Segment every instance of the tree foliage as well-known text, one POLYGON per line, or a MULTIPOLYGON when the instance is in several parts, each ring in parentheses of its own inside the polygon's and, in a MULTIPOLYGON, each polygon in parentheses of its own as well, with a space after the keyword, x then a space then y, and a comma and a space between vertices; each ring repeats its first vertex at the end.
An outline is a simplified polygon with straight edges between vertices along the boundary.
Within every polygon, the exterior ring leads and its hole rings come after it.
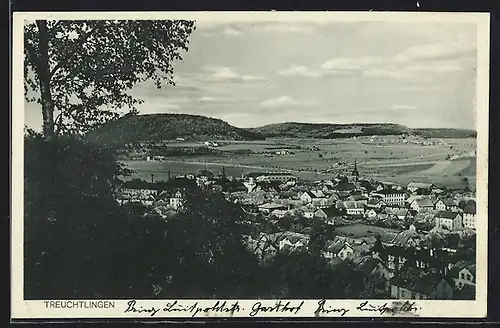
POLYGON ((107 263, 113 262, 114 237, 118 235, 122 226, 117 219, 121 217, 118 206, 114 198, 114 190, 120 175, 127 173, 123 167, 114 161, 113 157, 106 149, 88 144, 71 137, 57 138, 46 142, 41 136, 28 136, 25 141, 24 224, 24 241, 26 297, 34 298, 43 296, 50 298, 72 297, 77 295, 89 297, 97 296, 92 292, 101 291, 113 277, 105 275, 107 263))
POLYGON ((25 99, 29 101, 36 101, 41 104, 43 117, 43 131, 46 138, 58 133, 84 133, 110 120, 117 118, 121 109, 128 108, 133 111, 142 100, 133 97, 129 92, 133 86, 142 81, 153 80, 158 88, 165 84, 174 84, 172 62, 182 59, 181 50, 188 51, 188 38, 195 28, 194 21, 178 20, 63 20, 57 21, 38 20, 25 25, 24 34, 25 99))

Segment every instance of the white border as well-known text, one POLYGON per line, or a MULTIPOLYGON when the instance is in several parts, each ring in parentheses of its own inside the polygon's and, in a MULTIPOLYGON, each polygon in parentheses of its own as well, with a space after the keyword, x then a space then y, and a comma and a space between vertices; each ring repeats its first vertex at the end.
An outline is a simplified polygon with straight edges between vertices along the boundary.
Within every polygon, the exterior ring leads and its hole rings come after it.
MULTIPOLYGON (((100 309, 81 308, 77 310, 56 308, 47 308, 44 301, 24 301, 23 296, 23 138, 24 116, 23 58, 23 28, 25 20, 44 19, 142 19, 175 19, 200 20, 214 24, 251 21, 288 22, 313 22, 320 24, 327 22, 377 22, 467 22, 477 24, 478 41, 477 72, 477 187, 477 276, 476 301, 416 301, 416 306, 420 308, 415 315, 426 318, 437 317, 485 317, 487 312, 487 271, 488 191, 487 187, 488 175, 488 119, 489 97, 489 32, 490 26, 488 13, 423 13, 401 12, 160 12, 15 12, 13 16, 12 117, 12 211, 11 238, 12 242, 11 283, 12 319, 102 318, 147 318, 148 314, 124 314, 127 300, 113 300, 116 308, 100 309)), ((361 312, 355 308, 364 300, 329 300, 328 304, 337 308, 346 308, 350 311, 343 317, 377 317, 381 314, 361 312)), ((256 317, 313 317, 318 300, 306 300, 298 314, 263 313, 256 317)), ((199 314, 198 317, 248 317, 251 309, 256 300, 239 300, 242 311, 233 314, 225 313, 199 314)), ((137 300, 141 306, 163 308, 168 300, 137 300)), ((197 301, 200 306, 213 306, 215 300, 181 300, 182 304, 189 305, 197 301)), ((154 318, 192 317, 190 313, 158 314, 154 318)), ((391 304, 391 300, 372 300, 371 304, 391 304)), ((262 300, 263 305, 272 306, 277 300, 262 300)), ((321 316, 340 317, 339 312, 321 316)), ((300 300, 290 300, 296 305, 300 300)), ((228 300, 229 305, 236 300, 228 300)))

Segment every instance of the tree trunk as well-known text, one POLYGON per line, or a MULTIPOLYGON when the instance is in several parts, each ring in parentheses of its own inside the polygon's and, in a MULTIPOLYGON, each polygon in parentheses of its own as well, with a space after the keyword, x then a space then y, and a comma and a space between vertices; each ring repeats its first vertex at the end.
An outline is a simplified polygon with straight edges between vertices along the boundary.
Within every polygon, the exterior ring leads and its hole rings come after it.
POLYGON ((49 34, 48 32, 46 19, 36 21, 39 31, 39 54, 37 68, 41 97, 43 124, 43 134, 45 139, 51 139, 54 135, 54 104, 50 89, 50 71, 48 53, 49 34))

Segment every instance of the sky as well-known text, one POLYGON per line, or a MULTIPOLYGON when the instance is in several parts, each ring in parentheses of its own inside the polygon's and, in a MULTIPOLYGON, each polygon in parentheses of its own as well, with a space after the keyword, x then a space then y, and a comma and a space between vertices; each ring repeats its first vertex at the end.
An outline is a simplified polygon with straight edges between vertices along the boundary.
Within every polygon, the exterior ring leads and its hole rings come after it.
MULTIPOLYGON (((189 51, 182 54, 183 60, 174 63, 174 86, 166 85, 159 89, 151 82, 140 83, 131 90, 131 94, 146 101, 138 107, 141 113, 183 113, 209 116, 222 119, 233 125, 245 128, 283 122, 341 123, 395 123, 414 128, 476 128, 475 118, 477 50, 477 32, 475 23, 403 22, 279 22, 245 21, 219 22, 198 20, 196 29, 190 37, 189 51)), ((32 128, 39 129, 41 118, 39 104, 25 104, 25 122, 32 128)))

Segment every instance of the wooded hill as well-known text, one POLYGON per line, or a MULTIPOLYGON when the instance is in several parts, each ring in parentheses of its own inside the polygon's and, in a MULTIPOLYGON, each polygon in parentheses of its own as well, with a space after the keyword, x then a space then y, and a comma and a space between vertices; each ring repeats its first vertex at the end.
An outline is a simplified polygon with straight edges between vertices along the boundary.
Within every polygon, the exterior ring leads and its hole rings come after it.
POLYGON ((120 144, 142 142, 152 142, 166 140, 174 140, 178 138, 195 141, 206 140, 262 140, 268 137, 308 138, 320 138, 324 139, 345 138, 356 136, 394 135, 416 135, 426 138, 463 138, 476 137, 476 131, 461 129, 411 129, 402 125, 387 123, 322 124, 290 122, 266 125, 261 127, 246 129, 235 127, 220 119, 197 115, 179 114, 149 114, 147 115, 127 115, 115 121, 109 122, 86 135, 88 140, 105 144, 120 144))
POLYGON ((106 123, 101 127, 87 134, 87 138, 92 141, 106 144, 127 143, 131 142, 171 140, 178 138, 183 138, 187 140, 260 140, 265 138, 258 133, 235 127, 222 120, 198 115, 176 114, 149 114, 147 115, 126 115, 118 120, 106 123))
POLYGON ((437 129, 433 128, 425 129, 412 129, 402 125, 390 123, 365 123, 343 124, 320 124, 308 123, 288 122, 268 125, 248 130, 261 134, 266 137, 314 138, 322 138, 326 139, 335 138, 341 138, 357 136, 388 135, 417 135, 426 138, 463 138, 476 137, 476 131, 461 129, 437 129))

